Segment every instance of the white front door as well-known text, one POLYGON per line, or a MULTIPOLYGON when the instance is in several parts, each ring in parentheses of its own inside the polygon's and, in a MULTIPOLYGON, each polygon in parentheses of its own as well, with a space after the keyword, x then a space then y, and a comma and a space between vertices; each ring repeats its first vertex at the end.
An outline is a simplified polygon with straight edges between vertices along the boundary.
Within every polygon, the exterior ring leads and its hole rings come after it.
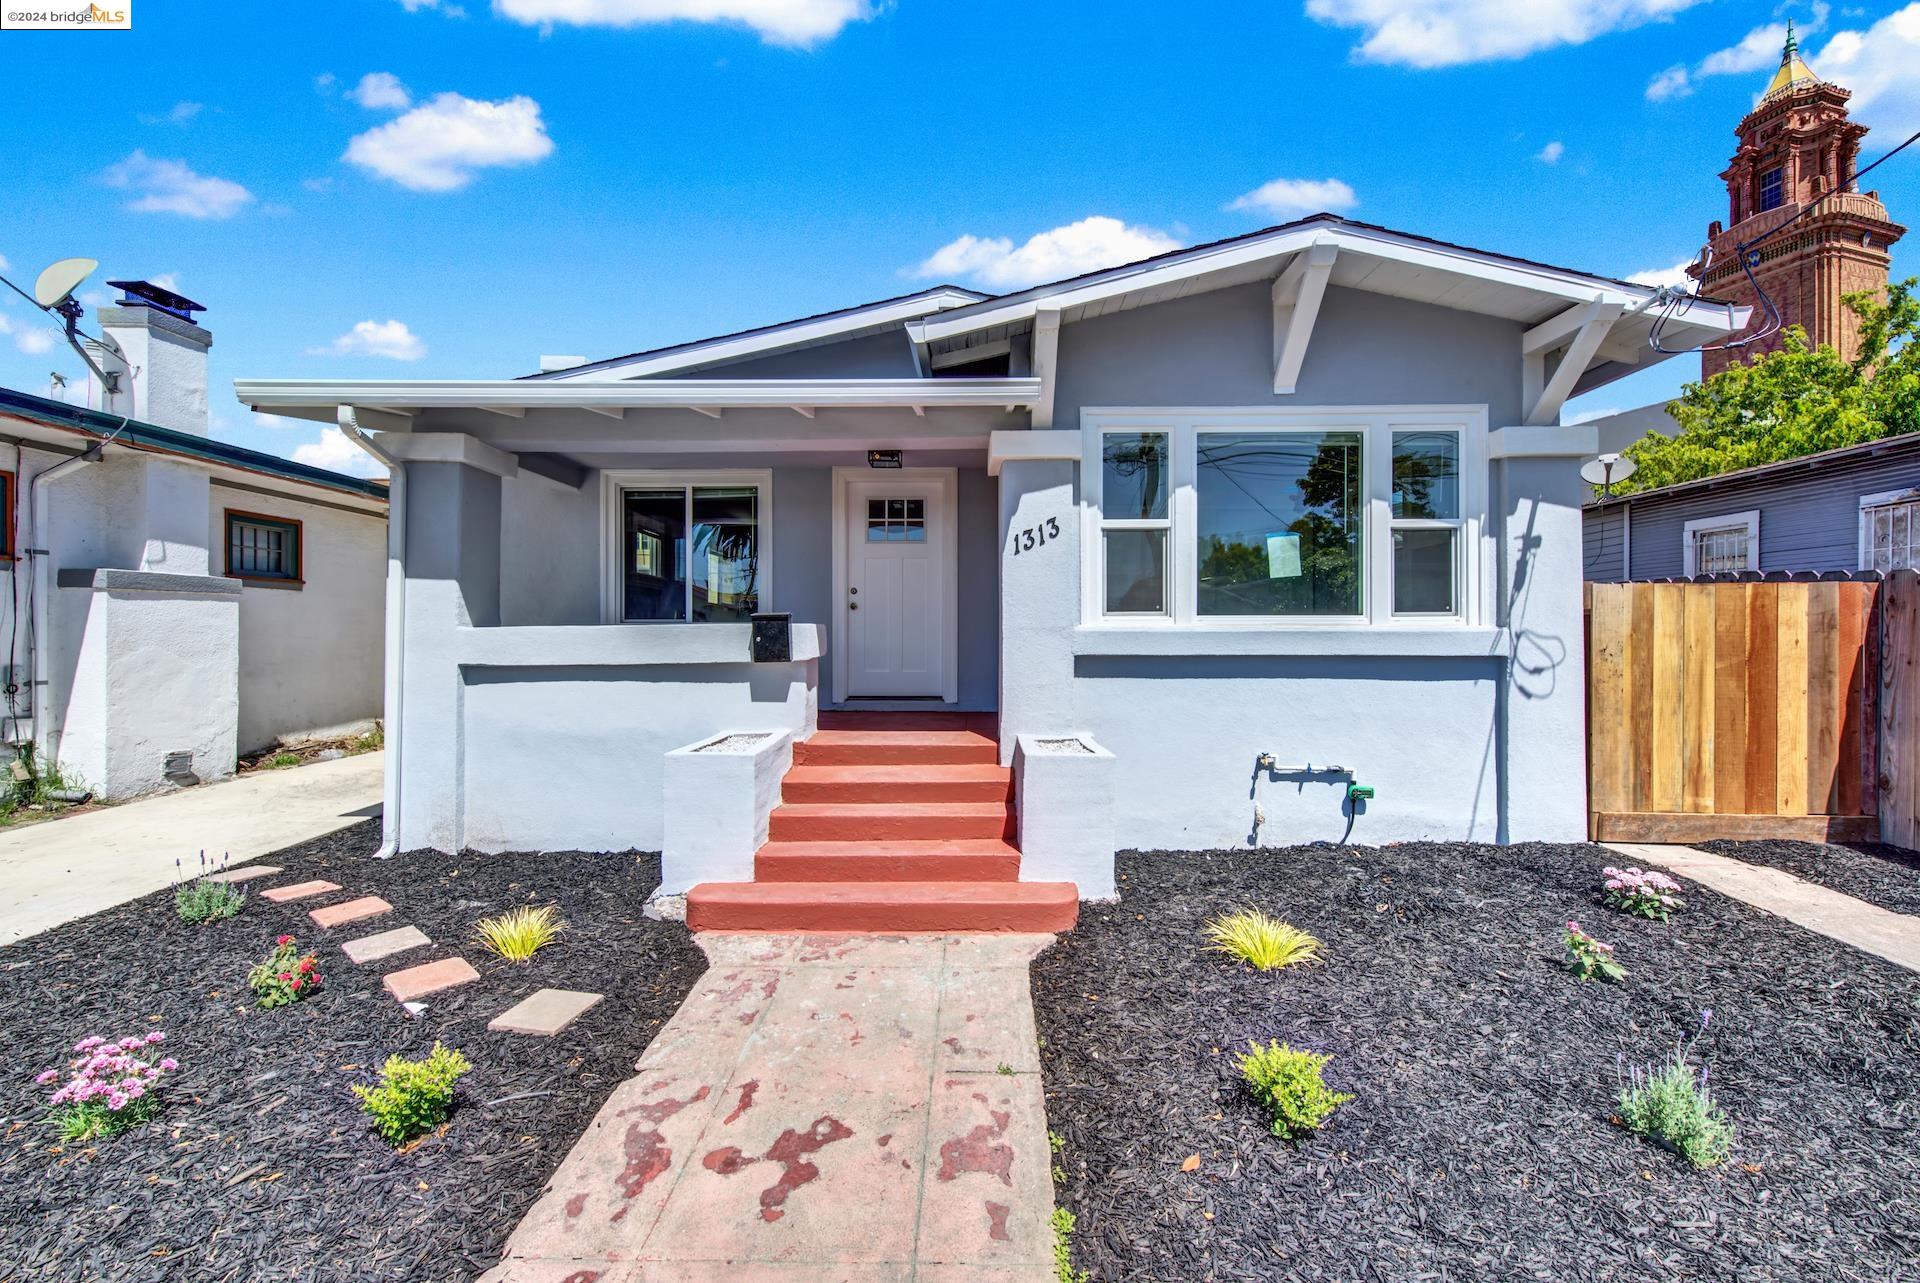
POLYGON ((847 550, 842 635, 847 638, 847 695, 854 697, 941 697, 946 690, 948 537, 944 489, 936 480, 900 479, 858 480, 847 485, 845 546, 847 550))

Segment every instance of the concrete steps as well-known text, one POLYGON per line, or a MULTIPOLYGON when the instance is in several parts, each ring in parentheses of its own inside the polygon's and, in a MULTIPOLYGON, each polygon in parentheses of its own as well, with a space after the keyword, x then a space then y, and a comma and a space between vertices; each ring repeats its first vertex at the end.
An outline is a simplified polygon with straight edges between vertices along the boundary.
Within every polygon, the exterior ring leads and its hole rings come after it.
POLYGON ((1052 932, 1069 929, 1077 918, 1078 891, 1071 883, 1021 883, 1011 771, 1000 766, 992 715, 939 713, 825 714, 814 737, 794 746, 794 763, 782 783, 782 803, 769 817, 769 841, 756 853, 754 882, 697 884, 687 895, 687 921, 694 930, 809 932, 1011 931, 1052 932))

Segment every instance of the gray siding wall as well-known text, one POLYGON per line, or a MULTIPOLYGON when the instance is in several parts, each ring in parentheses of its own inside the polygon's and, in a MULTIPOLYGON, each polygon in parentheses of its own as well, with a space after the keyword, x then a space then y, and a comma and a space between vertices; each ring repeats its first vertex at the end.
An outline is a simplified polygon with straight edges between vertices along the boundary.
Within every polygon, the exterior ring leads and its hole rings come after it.
POLYGON ((734 362, 660 375, 663 379, 696 377, 736 379, 803 378, 912 378, 917 372, 904 327, 887 333, 852 338, 795 350, 745 358, 734 362))
POLYGON ((1752 511, 1759 511, 1760 572, 1855 571, 1858 567, 1859 498, 1863 495, 1920 486, 1920 435, 1889 442, 1881 449, 1744 480, 1736 478, 1674 494, 1656 494, 1605 507, 1590 506, 1585 513, 1585 568, 1587 580, 1600 582, 1677 577, 1684 573, 1683 532, 1688 521, 1752 511), (1623 577, 1621 562, 1621 514, 1631 508, 1631 571, 1623 577))

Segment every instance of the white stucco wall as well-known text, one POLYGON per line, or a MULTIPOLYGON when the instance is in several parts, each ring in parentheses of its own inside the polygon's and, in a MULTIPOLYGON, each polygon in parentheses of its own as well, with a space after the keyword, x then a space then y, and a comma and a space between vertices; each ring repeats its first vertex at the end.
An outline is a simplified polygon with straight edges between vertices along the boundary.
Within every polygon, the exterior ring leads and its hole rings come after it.
POLYGON ((243 587, 239 609, 237 746, 243 754, 286 741, 362 730, 381 714, 386 533, 384 518, 329 505, 217 484, 212 487, 203 520, 216 574, 225 572, 225 514, 231 509, 301 522, 303 585, 285 587, 248 581, 243 587))

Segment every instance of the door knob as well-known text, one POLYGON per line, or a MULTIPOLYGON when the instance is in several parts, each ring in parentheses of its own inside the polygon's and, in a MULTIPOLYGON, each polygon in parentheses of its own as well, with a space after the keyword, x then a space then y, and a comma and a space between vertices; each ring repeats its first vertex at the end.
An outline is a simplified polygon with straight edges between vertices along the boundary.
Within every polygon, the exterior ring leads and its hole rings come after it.
POLYGON ((849 602, 849 611, 857 611, 859 607, 857 602, 849 602))

